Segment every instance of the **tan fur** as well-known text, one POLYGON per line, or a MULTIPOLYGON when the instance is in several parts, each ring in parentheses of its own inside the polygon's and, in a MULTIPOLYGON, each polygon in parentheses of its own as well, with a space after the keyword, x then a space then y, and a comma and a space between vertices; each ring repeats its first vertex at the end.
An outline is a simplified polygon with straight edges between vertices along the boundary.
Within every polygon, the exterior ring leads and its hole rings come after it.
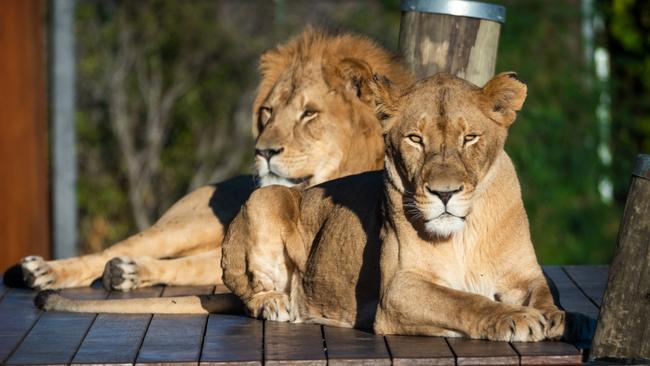
MULTIPOLYGON (((272 149, 283 150, 268 161, 257 153, 256 168, 262 185, 278 183, 303 188, 334 178, 382 168, 383 144, 380 125, 373 112, 368 86, 372 72, 392 79, 396 85, 406 86, 412 77, 389 53, 364 37, 348 34, 334 35, 309 27, 302 34, 262 55, 260 63, 261 80, 253 108, 253 133, 256 139, 255 151, 272 149), (268 118, 260 118, 261 106, 273 109, 268 118), (301 118, 307 108, 315 114, 301 118)), ((200 188, 184 197, 174 205, 150 228, 114 245, 100 253, 49 262, 35 256, 25 257, 21 263, 26 282, 35 289, 55 289, 88 285, 102 274, 105 286, 120 291, 159 283, 185 285, 217 284, 221 282, 221 273, 218 267, 221 254, 219 248, 228 225, 255 187, 252 177, 239 177, 221 183, 200 188), (160 258, 185 258, 169 261, 160 258)))
POLYGON ((243 300, 251 315, 271 320, 318 323, 348 327, 372 328, 380 334, 442 335, 513 341, 537 341, 561 336, 564 329, 564 313, 556 307, 535 256, 515 169, 503 149, 508 127, 525 100, 526 88, 512 72, 497 76, 481 89, 455 77, 441 74, 418 83, 401 95, 379 78, 371 87, 379 97, 377 108, 386 125, 386 166, 384 174, 368 173, 329 182, 302 192, 290 188, 268 187, 256 191, 233 222, 224 242, 222 263, 225 284, 243 300))
MULTIPOLYGON (((535 341, 562 336, 566 317, 554 304, 533 249, 517 176, 508 156, 503 149, 508 129, 525 98, 527 88, 511 72, 497 75, 482 89, 457 78, 441 74, 418 83, 402 94, 379 77, 369 85, 376 97, 376 108, 386 127, 385 169, 332 180, 304 191, 275 185, 256 190, 232 222, 224 240, 222 264, 225 284, 241 299, 250 315, 274 321, 309 322, 342 327, 372 328, 376 333, 437 336, 459 336, 509 341, 535 341)), ((146 310, 199 313, 214 309, 225 299, 176 298, 171 306, 168 300, 71 301, 58 296, 48 296, 42 306, 49 310, 129 312, 146 310)))

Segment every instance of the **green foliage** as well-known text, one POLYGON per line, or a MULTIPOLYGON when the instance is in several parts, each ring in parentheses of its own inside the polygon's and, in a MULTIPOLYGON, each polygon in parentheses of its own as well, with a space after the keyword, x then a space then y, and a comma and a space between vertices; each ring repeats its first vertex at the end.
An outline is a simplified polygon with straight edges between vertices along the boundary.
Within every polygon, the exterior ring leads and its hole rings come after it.
MULTIPOLYGON (((110 122, 107 92, 94 86, 109 73, 107 54, 115 54, 119 48, 120 20, 132 24, 143 56, 164 70, 164 80, 171 80, 174 69, 193 50, 206 50, 206 61, 190 65, 200 69, 200 75, 172 108, 171 127, 161 153, 161 168, 153 195, 156 199, 156 215, 161 213, 196 183, 196 173, 208 162, 210 168, 228 175, 252 169, 252 143, 249 138, 249 108, 257 81, 256 62, 262 51, 300 31, 306 23, 363 33, 391 49, 397 50, 400 14, 398 0, 341 2, 332 0, 315 2, 278 0, 271 2, 83 1, 78 5, 79 79, 80 100, 77 122, 80 162, 79 200, 81 211, 82 247, 94 251, 135 231, 124 162, 110 122), (207 134, 224 140, 218 148, 198 153, 201 137, 207 134), (228 152, 234 146, 245 146, 241 162, 229 168, 228 152)), ((614 149, 613 168, 604 167, 598 159, 597 148, 600 137, 595 114, 598 96, 591 66, 585 61, 582 41, 580 2, 554 4, 539 0, 507 0, 508 20, 502 28, 497 71, 515 70, 528 85, 529 95, 523 110, 511 130, 507 150, 515 162, 520 178, 534 243, 543 263, 607 263, 611 257, 633 155, 641 150, 650 151, 650 99, 638 97, 650 89, 650 19, 647 1, 618 0, 605 3, 613 64, 613 127, 611 142, 614 149), (610 205, 603 202, 597 187, 603 175, 614 181, 616 201, 610 205)), ((141 96, 137 91, 138 79, 130 74, 130 107, 145 117, 141 96)), ((141 128, 135 128, 138 144, 144 143, 141 128)))
POLYGON ((201 1, 185 2, 154 0, 130 1, 88 0, 77 4, 78 83, 79 93, 77 125, 79 165, 78 199, 80 210, 80 246, 83 252, 96 251, 137 231, 135 215, 140 211, 133 203, 135 196, 147 205, 146 215, 152 222, 185 193, 199 185, 252 170, 252 142, 250 138, 250 108, 258 78, 256 64, 262 52, 298 32, 308 23, 331 28, 353 29, 374 36, 378 41, 396 46, 399 12, 387 12, 383 4, 363 3, 344 4, 324 2, 317 4, 306 2, 235 2, 201 1), (147 95, 148 87, 159 69, 163 91, 173 87, 177 72, 199 72, 185 92, 174 102, 162 149, 148 165, 159 159, 160 168, 153 170, 150 188, 135 191, 129 177, 128 160, 146 154, 148 119, 152 114, 147 95), (119 95, 126 97, 126 113, 136 152, 130 156, 125 152, 114 125, 119 95), (127 61, 129 52, 136 55, 126 70, 125 87, 116 89, 113 84, 118 66, 127 61))
MULTIPOLYGON (((628 178, 635 156, 640 153, 650 153, 650 80, 650 2, 641 0, 617 0, 604 2, 602 6, 607 20, 607 42, 611 57, 612 83, 612 144, 615 163, 612 168, 612 175, 628 178)), ((624 202, 629 183, 629 179, 619 179, 614 186, 616 199, 620 202, 624 202)))
POLYGON ((521 182, 525 204, 530 220, 532 237, 540 260, 545 263, 607 263, 613 252, 620 208, 603 203, 597 188, 600 176, 607 173, 599 161, 597 153, 598 131, 595 113, 597 102, 593 71, 585 61, 580 29, 581 17, 579 3, 574 6, 553 6, 541 1, 505 1, 508 11, 507 21, 502 29, 497 70, 516 70, 528 86, 528 97, 516 123, 512 127, 506 149, 514 160, 521 182))

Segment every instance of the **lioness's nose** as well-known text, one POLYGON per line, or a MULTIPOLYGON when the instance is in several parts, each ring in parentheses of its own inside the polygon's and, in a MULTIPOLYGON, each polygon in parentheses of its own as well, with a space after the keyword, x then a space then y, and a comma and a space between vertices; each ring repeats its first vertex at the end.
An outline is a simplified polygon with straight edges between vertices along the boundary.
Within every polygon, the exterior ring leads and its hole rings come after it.
POLYGON ((453 195, 462 191, 464 187, 462 185, 455 189, 445 190, 438 190, 432 189, 428 184, 424 186, 428 192, 434 195, 438 196, 445 206, 447 204, 453 195))
POLYGON ((274 156, 279 154, 285 149, 282 147, 278 148, 260 149, 255 149, 256 156, 257 155, 259 155, 263 157, 268 161, 274 156))

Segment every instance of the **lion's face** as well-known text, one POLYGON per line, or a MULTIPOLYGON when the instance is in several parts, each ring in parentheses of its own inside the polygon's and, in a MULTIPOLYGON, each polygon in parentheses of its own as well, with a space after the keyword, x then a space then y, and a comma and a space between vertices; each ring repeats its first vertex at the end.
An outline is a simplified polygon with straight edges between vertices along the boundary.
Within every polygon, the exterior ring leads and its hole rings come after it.
POLYGON ((340 173, 340 167, 345 164, 348 157, 346 152, 350 151, 355 141, 368 140, 362 143, 372 142, 373 150, 367 152, 373 165, 381 155, 381 129, 371 108, 360 100, 356 90, 333 90, 332 83, 327 84, 320 66, 311 64, 304 66, 299 70, 290 70, 276 83, 271 92, 258 109, 257 127, 260 132, 256 140, 256 167, 262 186, 273 184, 292 185, 313 185, 337 177, 340 173))
POLYGON ((374 72, 387 77, 401 87, 411 84, 411 74, 387 52, 363 37, 348 34, 332 35, 308 26, 302 34, 264 54, 259 62, 262 77, 253 108, 253 134, 255 138, 256 168, 262 186, 273 184, 306 187, 343 176, 382 168, 384 149, 381 126, 374 112, 373 95, 369 87, 374 72))
POLYGON ((521 108, 526 94, 526 86, 516 78, 515 73, 504 73, 495 77, 483 88, 479 88, 461 79, 448 75, 440 74, 417 84, 403 95, 390 100, 388 105, 380 106, 389 117, 386 121, 388 129, 385 140, 387 145, 386 164, 389 177, 403 194, 405 210, 411 221, 420 226, 431 235, 447 237, 459 231, 464 227, 465 219, 471 212, 473 198, 481 189, 481 185, 489 179, 490 169, 503 147, 509 125, 515 120, 515 112, 521 108))

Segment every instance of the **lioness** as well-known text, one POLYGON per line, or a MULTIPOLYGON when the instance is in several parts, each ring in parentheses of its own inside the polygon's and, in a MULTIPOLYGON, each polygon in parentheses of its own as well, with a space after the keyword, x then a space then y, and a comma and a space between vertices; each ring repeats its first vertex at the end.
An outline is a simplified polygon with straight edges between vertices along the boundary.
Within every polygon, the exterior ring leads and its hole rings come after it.
MULTIPOLYGON (((398 85, 406 86, 412 82, 411 74, 389 53, 365 37, 350 34, 334 35, 309 27, 302 34, 265 53, 260 60, 261 81, 253 106, 253 134, 255 138, 256 168, 259 185, 279 184, 302 188, 335 178, 381 168, 383 164, 383 143, 380 124, 375 116, 366 85, 370 69, 393 80, 398 85)), ((119 291, 156 284, 193 285, 221 283, 221 272, 218 265, 221 255, 220 247, 226 228, 256 186, 254 177, 239 177, 220 183, 200 188, 179 200, 150 228, 126 239, 99 253, 61 260, 45 261, 41 257, 29 256, 21 261, 22 272, 18 276, 23 277, 28 286, 38 289, 56 289, 88 285, 103 274, 104 286, 119 291), (160 258, 179 258, 166 261, 160 258)), ((18 279, 6 278, 5 283, 16 283, 18 279)))
MULTIPOLYGON (((527 87, 512 73, 501 73, 481 88, 444 73, 417 83, 403 93, 380 77, 367 85, 376 96, 376 109, 385 126, 385 171, 365 173, 328 182, 302 192, 294 188, 271 186, 255 191, 231 224, 223 244, 222 264, 225 284, 242 300, 251 315, 270 320, 317 323, 345 327, 372 328, 379 334, 455 336, 511 341, 537 341, 563 335, 566 314, 557 308, 536 259, 514 166, 503 148, 507 133, 526 97, 527 87)), ((72 301, 46 292, 37 299, 42 308, 59 310, 133 312, 201 312, 226 309, 221 296, 160 299, 95 301, 72 301)))

